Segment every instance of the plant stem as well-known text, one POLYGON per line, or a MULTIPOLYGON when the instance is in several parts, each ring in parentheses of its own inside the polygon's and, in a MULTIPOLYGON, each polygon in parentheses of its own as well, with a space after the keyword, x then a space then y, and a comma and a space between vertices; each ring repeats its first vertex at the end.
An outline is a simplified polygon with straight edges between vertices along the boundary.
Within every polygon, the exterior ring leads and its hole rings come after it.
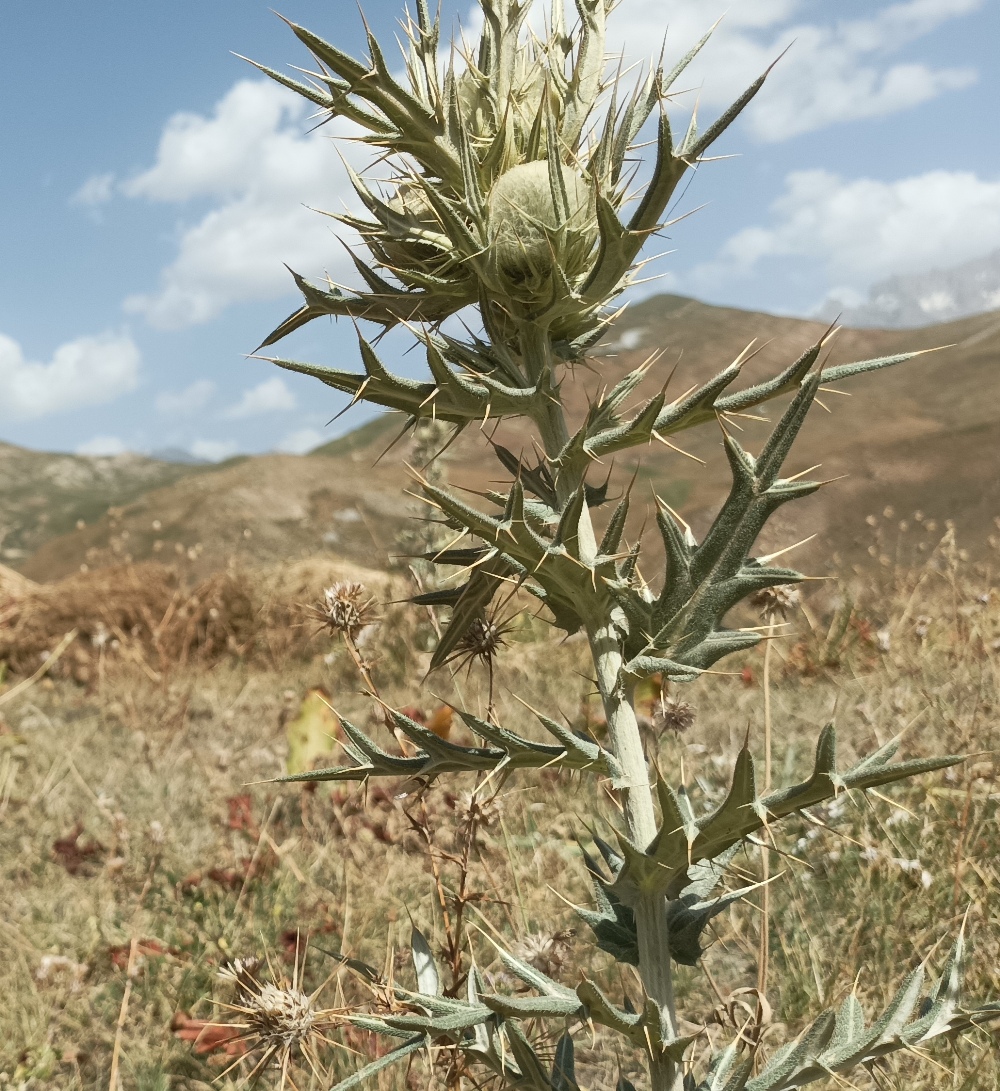
MULTIPOLYGON (((632 688, 624 677, 620 638, 607 609, 595 610, 595 622, 588 625, 588 636, 607 725, 610 747, 622 770, 621 794, 627 834, 636 846, 644 850, 656 836, 657 826, 647 762, 632 700, 632 688)), ((666 1041, 677 1037, 677 1021, 673 988, 666 898, 662 894, 641 896, 635 908, 639 951, 639 972, 647 997, 655 1002, 659 1011, 661 1035, 666 1041)), ((553 462, 557 498, 561 505, 582 484, 581 473, 568 473, 555 460, 568 443, 569 435, 557 385, 552 382, 535 421, 546 453, 553 462)), ((551 344, 546 333, 529 326, 521 331, 521 347, 528 373, 545 389, 545 375, 554 376, 551 344)), ((682 1091, 683 1071, 670 1058, 649 1052, 649 1066, 652 1091, 682 1091)), ((588 507, 584 503, 579 526, 581 561, 589 564, 597 554, 597 547, 588 507)))
MULTIPOLYGON (((761 997, 766 996, 769 970, 769 958, 770 874, 770 858, 767 843, 767 832, 766 827, 761 844, 762 870, 762 880, 765 884, 761 891, 761 919, 759 941, 757 990, 761 997)), ((770 617, 764 653, 763 682, 764 704, 764 748, 765 752, 764 793, 770 791, 772 779, 772 733, 770 679, 771 651, 774 637, 775 621, 770 617)))
POLYGON ((656 822, 648 771, 637 721, 622 674, 623 663, 617 632, 609 618, 588 633, 608 730, 610 745, 622 771, 621 793, 628 835, 639 849, 645 849, 656 835, 656 822))
MULTIPOLYGON (((618 636, 609 618, 601 625, 589 631, 590 643, 607 724, 610 746, 622 770, 621 792, 628 836, 639 849, 645 849, 656 835, 656 820, 646 759, 630 693, 622 674, 622 659, 618 636)), ((635 907, 639 952, 639 972, 647 996, 656 1003, 659 1010, 662 1037, 668 1040, 677 1037, 677 1022, 673 988, 666 898, 661 894, 641 895, 635 907)), ((652 1054, 648 1057, 652 1091, 681 1091, 682 1072, 671 1059, 652 1054)))
MULTIPOLYGON (((673 987, 666 899, 662 894, 641 895, 635 907, 639 951, 640 973, 647 996, 655 1002, 659 1010, 661 1037, 666 1040, 675 1039, 678 1034, 673 987)), ((681 1091, 683 1084, 682 1070, 668 1057, 650 1054, 649 1058, 650 1079, 652 1091, 681 1091)))

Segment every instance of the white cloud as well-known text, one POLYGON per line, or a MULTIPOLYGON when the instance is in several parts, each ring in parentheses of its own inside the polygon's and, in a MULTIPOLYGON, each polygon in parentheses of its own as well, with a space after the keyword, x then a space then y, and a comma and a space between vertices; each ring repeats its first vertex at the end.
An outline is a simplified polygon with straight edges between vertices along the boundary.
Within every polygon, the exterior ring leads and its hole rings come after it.
POLYGON ((96 336, 84 336, 58 346, 49 362, 34 361, 25 358, 21 346, 11 338, 0 333, 0 389, 4 392, 0 404, 0 416, 9 419, 33 419, 52 413, 105 403, 133 389, 137 385, 141 358, 138 348, 128 335, 106 332, 96 336))
POLYGON ((107 435, 98 435, 78 446, 75 454, 91 457, 102 457, 119 455, 127 452, 127 447, 119 437, 107 435))
POLYGON ((286 412, 296 408, 296 398, 279 376, 265 381, 244 392, 239 402, 226 411, 225 416, 230 419, 241 418, 275 412, 286 412))
POLYGON ((214 462, 222 461, 234 455, 240 447, 235 441, 222 440, 199 439, 192 442, 189 449, 191 454, 196 458, 214 462))
POLYGON ((971 172, 936 170, 891 182, 868 179, 846 180, 824 169, 794 172, 786 178, 785 192, 771 205, 771 224, 746 228, 727 240, 717 260, 694 271, 695 282, 710 286, 735 275, 751 273, 763 259, 775 257, 803 257, 819 261, 843 298, 847 288, 856 291, 883 277, 900 272, 915 273, 958 264, 1000 246, 1000 181, 983 180, 971 172))
POLYGON ((704 51, 681 78, 675 89, 696 88, 703 117, 734 100, 787 46, 791 46, 746 114, 749 129, 759 140, 781 140, 837 123, 880 116, 921 104, 945 92, 968 86, 977 76, 970 67, 942 67, 894 59, 894 54, 948 21, 980 8, 986 0, 906 0, 900 3, 870 5, 870 13, 859 19, 838 18, 836 5, 806 5, 797 0, 632 0, 618 8, 610 25, 611 48, 623 50, 627 60, 644 60, 656 52, 668 25, 667 58, 676 60, 722 16, 722 21, 704 51))
POLYGON ((180 234, 177 258, 163 272, 159 291, 127 298, 126 311, 143 314, 155 328, 177 329, 209 321, 232 303, 277 298, 295 291, 284 263, 306 275, 346 272, 347 258, 329 222, 312 209, 342 212, 345 203, 358 204, 331 136, 348 134, 350 127, 340 120, 304 133, 311 107, 299 97, 269 81, 244 80, 235 84, 217 104, 211 117, 182 112, 169 120, 163 132, 154 166, 121 184, 124 195, 163 202, 183 202, 196 198, 214 199, 216 206, 180 234))
MULTIPOLYGON (((334 235, 351 233, 313 213, 312 208, 336 212, 360 208, 338 154, 360 167, 365 154, 357 145, 331 140, 357 131, 341 118, 308 132, 312 106, 268 80, 240 80, 218 101, 210 115, 178 112, 163 128, 154 164, 120 183, 103 174, 85 182, 76 199, 94 205, 115 189, 130 198, 181 204, 196 199, 209 201, 209 210, 179 230, 176 258, 162 271, 159 288, 129 296, 124 307, 160 329, 179 329, 209 321, 235 303, 276 299, 294 293, 284 263, 312 278, 328 271, 335 281, 353 278, 353 268, 334 235)), ((981 8, 987 0, 907 0, 869 3, 862 18, 840 18, 839 7, 794 0, 630 0, 615 11, 609 47, 622 50, 628 62, 654 56, 668 26, 667 58, 676 60, 723 14, 714 38, 674 89, 694 88, 681 102, 701 101, 701 117, 709 118, 730 102, 791 43, 792 47, 745 115, 749 133, 764 141, 780 140, 835 124, 880 116, 916 106, 976 80, 971 67, 937 64, 900 54, 951 20, 981 8)), ((465 24, 471 37, 481 24, 482 10, 474 4, 465 24)))
POLYGON ((282 439, 276 446, 276 450, 283 453, 298 455, 302 455, 307 453, 323 443, 326 437, 316 429, 304 428, 293 432, 282 439))
POLYGON ((188 416, 196 414, 205 408, 215 391, 215 384, 208 380, 197 380, 184 389, 177 391, 163 391, 156 395, 155 406, 157 411, 165 415, 188 416))
POLYGON ((93 207, 107 202, 112 198, 114 190, 115 176, 111 173, 92 175, 83 184, 70 198, 70 203, 93 207))

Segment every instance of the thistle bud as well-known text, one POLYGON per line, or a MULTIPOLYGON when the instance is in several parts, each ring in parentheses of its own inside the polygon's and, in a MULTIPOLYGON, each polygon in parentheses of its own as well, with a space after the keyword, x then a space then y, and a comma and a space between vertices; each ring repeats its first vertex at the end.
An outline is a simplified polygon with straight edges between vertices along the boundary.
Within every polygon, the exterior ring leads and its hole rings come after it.
POLYGON ((515 297, 530 301, 542 295, 556 263, 571 277, 582 269, 598 241, 593 190, 587 175, 571 167, 560 164, 561 192, 557 194, 547 161, 533 161, 515 166, 497 179, 490 192, 488 202, 489 228, 493 264, 499 278, 509 286, 515 297))
POLYGON ((413 182, 403 181, 398 184, 394 194, 387 202, 387 207, 399 216, 386 229, 371 237, 379 260, 407 285, 419 282, 414 274, 422 273, 441 274, 446 267, 454 264, 454 249, 442 230, 440 222, 422 188, 413 182))

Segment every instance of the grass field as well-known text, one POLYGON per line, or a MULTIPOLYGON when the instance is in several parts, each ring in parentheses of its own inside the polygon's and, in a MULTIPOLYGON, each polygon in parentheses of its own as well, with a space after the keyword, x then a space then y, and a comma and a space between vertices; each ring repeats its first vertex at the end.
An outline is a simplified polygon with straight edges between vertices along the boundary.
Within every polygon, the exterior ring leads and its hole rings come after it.
MULTIPOLYGON (((345 650, 319 635, 307 649, 272 665, 233 661, 152 676, 129 657, 109 651, 85 688, 68 679, 43 680, 0 706, 0 1088, 124 1088, 142 1091, 237 1085, 253 1064, 231 1045, 200 1052, 191 1041, 201 1020, 229 1020, 219 968, 235 956, 260 956, 285 976, 308 944, 304 982, 315 989, 337 966, 322 950, 339 949, 409 980, 405 952, 412 919, 440 952, 450 944, 441 909, 483 971, 497 973, 490 934, 572 985, 574 963, 584 963, 609 990, 638 999, 637 981, 589 944, 584 926, 561 897, 586 905, 588 889, 574 837, 615 814, 610 793, 561 779, 554 771, 511 777, 469 830, 469 783, 441 782, 421 795, 414 784, 320 785, 315 792, 269 782, 285 770, 288 726, 308 688, 323 685, 340 713, 380 731, 345 650), (420 848, 427 842, 436 849, 436 877, 420 848)), ((967 918, 969 1000, 1000 997, 1000 840, 996 757, 1000 708, 1000 600, 987 569, 962 563, 947 542, 923 568, 889 573, 879 592, 821 585, 774 643, 772 679, 776 782, 788 782, 806 770, 820 726, 835 718, 845 754, 863 754, 903 730, 905 755, 966 752, 964 765, 862 799, 850 796, 778 831, 772 897, 769 1050, 799 1029, 808 1014, 838 1002, 856 984, 869 1014, 886 1003, 896 982, 923 958, 939 966, 956 931, 967 918)), ((760 750, 763 698, 759 650, 678 694, 696 707, 696 727, 654 739, 659 769, 706 805, 719 798, 745 731, 760 750)), ((513 697, 597 731, 579 641, 557 642, 539 622, 526 620, 499 664, 496 695, 502 723, 529 729, 531 714, 513 697)), ((756 977, 758 909, 747 903, 717 918, 705 971, 681 969, 682 1009, 711 1028, 709 1038, 743 1025, 756 977)), ((477 675, 433 679, 422 691, 404 684, 426 665, 424 621, 402 622, 394 611, 370 643, 384 699, 432 714, 442 700, 481 706, 484 680, 477 675)), ((1000 1085, 996 1045, 979 1035, 856 1079, 856 1087, 993 1089, 1000 1085)), ((301 1066, 294 1071, 295 1086, 321 1088, 358 1066, 372 1044, 359 1032, 334 1028, 318 1075, 301 1066)), ((579 1033, 582 1087, 613 1087, 620 1063, 613 1038, 579 1033)), ((446 1057, 381 1075, 381 1087, 447 1085, 446 1057)), ((332 1009, 361 995, 351 977, 338 974, 324 987, 324 1005, 332 1009)), ((444 953, 446 987, 464 974, 469 962, 444 953)), ((732 881, 760 869, 758 857, 740 857, 732 881)), ((259 1085, 279 1085, 271 1071, 259 1085)))

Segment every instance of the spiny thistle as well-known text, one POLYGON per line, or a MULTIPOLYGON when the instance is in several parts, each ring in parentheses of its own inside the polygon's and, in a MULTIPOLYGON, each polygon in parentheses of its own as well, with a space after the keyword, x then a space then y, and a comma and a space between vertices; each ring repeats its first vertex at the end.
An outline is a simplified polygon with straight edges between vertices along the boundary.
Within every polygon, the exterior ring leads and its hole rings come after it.
POLYGON ((374 608, 376 601, 368 592, 364 584, 352 581, 341 581, 325 589, 321 599, 309 608, 310 615, 321 624, 321 628, 333 634, 343 634, 352 641, 368 626, 374 623, 376 619, 374 608))
POLYGON ((655 710, 652 723, 653 730, 657 733, 667 730, 679 733, 686 731, 692 727, 696 719, 696 710, 693 705, 675 697, 668 697, 663 699, 655 710))
POLYGON ((461 666, 477 660, 491 669, 500 652, 507 642, 506 638, 513 629, 513 623, 500 619, 494 614, 474 619, 459 642, 451 658, 461 666))
POLYGON ((221 1025, 233 1027, 240 1034, 229 1041, 245 1045, 255 1058, 247 1080, 252 1081, 273 1063, 280 1071, 280 1088, 290 1081, 290 1072, 295 1060, 303 1059, 315 1075, 321 1074, 318 1051, 321 1044, 329 1044, 325 1034, 335 1024, 335 1012, 321 1010, 316 1002, 326 982, 310 996, 301 990, 300 981, 304 967, 304 944, 302 962, 297 951, 292 981, 278 976, 269 981, 263 973, 264 965, 258 957, 238 958, 220 968, 218 976, 232 991, 232 1002, 221 1005, 233 1016, 230 1021, 221 1025))
MULTIPOLYGON (((676 81, 708 38, 702 40, 669 71, 657 67, 630 92, 608 71, 604 31, 614 0, 575 0, 577 22, 568 26, 562 0, 553 0, 544 34, 528 31, 529 0, 479 0, 485 18, 477 46, 440 51, 440 27, 424 0, 416 0, 416 18, 406 20, 405 76, 399 80, 370 31, 367 58, 359 61, 300 26, 289 24, 316 63, 307 83, 261 69, 330 116, 348 120, 390 175, 379 186, 349 172, 367 216, 338 216, 368 247, 370 262, 351 253, 362 287, 316 286, 295 274, 304 304, 263 341, 268 346, 322 314, 412 330, 426 352, 427 378, 392 375, 360 333, 361 373, 279 359, 273 361, 365 402, 463 428, 495 418, 524 417, 541 454, 532 462, 493 442, 507 481, 478 507, 429 477, 420 478, 421 493, 458 537, 425 559, 459 574, 414 601, 452 611, 430 662, 432 671, 469 653, 492 663, 500 641, 490 629, 491 603, 512 585, 535 597, 554 626, 586 636, 608 730, 601 744, 537 712, 550 742, 536 742, 459 707, 455 713, 482 744, 458 745, 390 707, 384 717, 407 744, 405 755, 388 752, 346 718, 342 720, 348 764, 287 778, 306 782, 474 773, 501 779, 523 769, 570 770, 602 779, 621 805, 614 846, 595 834, 583 858, 595 905, 577 910, 600 950, 639 971, 642 1003, 609 997, 577 967, 571 988, 516 954, 500 948, 498 956, 520 991, 497 991, 473 966, 464 1001, 443 992, 434 955, 416 928, 411 941, 417 989, 403 990, 360 961, 339 956, 377 995, 376 1011, 349 1011, 344 1019, 398 1043, 345 1082, 347 1088, 433 1045, 445 1045, 504 1086, 541 1091, 575 1091, 573 1030, 603 1026, 645 1062, 652 1091, 783 1091, 830 1078, 843 1083, 851 1070, 1000 1017, 1000 1004, 960 1005, 961 936, 937 983, 921 1001, 923 966, 911 974, 883 1014, 870 1024, 853 993, 766 1060, 757 1037, 737 1033, 703 1065, 692 1045, 705 1034, 680 1022, 674 990, 674 967, 700 962, 703 935, 714 917, 761 886, 723 887, 735 855, 786 819, 850 791, 865 791, 958 763, 957 756, 895 762, 896 740, 843 769, 832 725, 819 733, 812 772, 802 783, 760 791, 748 743, 740 750, 726 798, 709 813, 696 812, 687 789, 652 774, 633 703, 637 684, 655 677, 665 686, 692 681, 727 655, 754 647, 763 634, 726 623, 732 607, 758 594, 770 620, 792 604, 786 588, 804 577, 753 552, 759 534, 775 511, 821 486, 781 471, 820 387, 909 360, 914 352, 828 367, 820 363, 832 329, 776 375, 736 388, 750 351, 672 402, 662 389, 628 410, 650 369, 641 366, 594 396, 581 420, 570 421, 561 398, 567 366, 583 360, 614 319, 616 302, 637 275, 644 243, 661 229, 676 187, 761 89, 766 72, 702 132, 693 118, 677 140, 665 108, 676 81), (667 504, 657 501, 656 524, 665 557, 662 572, 650 582, 639 573, 640 546, 628 540, 631 485, 596 529, 592 513, 608 503, 609 481, 588 482, 592 466, 614 454, 705 424, 719 425, 733 483, 701 541, 667 504), (737 416, 777 397, 785 402, 771 433, 756 457, 737 443, 729 426, 737 416), (528 1036, 548 1021, 565 1028, 550 1069, 528 1036), (649 179, 632 201, 639 137, 655 126, 649 179), (468 337, 445 332, 444 320, 470 308, 478 316, 468 337)), ((361 590, 331 588, 316 615, 351 642, 364 617, 361 590)), ((677 728, 690 721, 690 707, 675 701, 670 713, 677 728)), ((580 791, 580 808, 597 812, 601 791, 580 791)))

